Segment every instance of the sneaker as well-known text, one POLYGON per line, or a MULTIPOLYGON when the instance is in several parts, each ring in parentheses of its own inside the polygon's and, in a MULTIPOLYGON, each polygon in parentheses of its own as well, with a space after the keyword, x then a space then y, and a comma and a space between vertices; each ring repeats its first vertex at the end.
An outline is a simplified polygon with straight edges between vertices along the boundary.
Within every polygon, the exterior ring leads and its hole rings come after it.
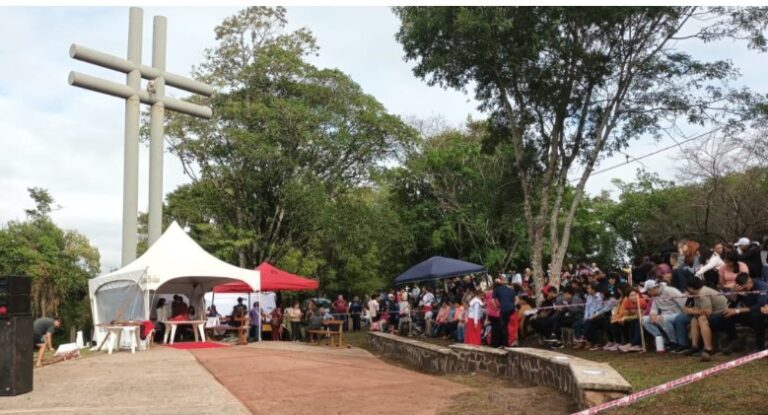
POLYGON ((680 354, 689 355, 687 354, 693 350, 693 349, 690 348, 685 346, 680 346, 680 347, 673 351, 671 352, 674 354, 680 354))
POLYGON ((637 345, 633 345, 627 348, 620 348, 620 352, 621 351, 625 353, 634 352, 640 352, 643 350, 641 346, 637 345))
POLYGON ((616 344, 614 344, 611 348, 605 349, 605 350, 613 352, 619 351, 619 349, 620 345, 616 344))
POLYGON ((619 346, 618 350, 622 352, 626 352, 628 349, 632 347, 632 345, 630 344, 627 344, 619 346))
POLYGON ((700 361, 705 362, 707 362, 711 361, 711 351, 709 351, 703 350, 700 357, 700 361))
POLYGON ((616 344, 612 342, 608 342, 603 348, 603 350, 608 351, 613 348, 616 344))
POLYGON ((602 349, 602 346, 595 344, 588 349, 591 351, 597 351, 602 349))
POLYGON ((553 343, 558 342, 558 339, 553 335, 546 337, 542 340, 546 343, 553 343))
POLYGON ((700 355, 702 350, 701 348, 692 348, 683 353, 687 356, 692 356, 694 357, 700 355))

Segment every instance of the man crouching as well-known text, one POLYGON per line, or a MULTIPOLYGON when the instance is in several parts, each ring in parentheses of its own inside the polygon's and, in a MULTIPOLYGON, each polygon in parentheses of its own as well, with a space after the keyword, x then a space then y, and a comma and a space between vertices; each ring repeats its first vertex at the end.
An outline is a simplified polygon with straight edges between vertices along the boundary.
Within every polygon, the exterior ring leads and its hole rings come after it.
POLYGON ((35 367, 39 368, 42 366, 42 362, 46 349, 53 351, 54 349, 52 343, 52 336, 56 328, 61 327, 61 319, 58 317, 50 318, 46 317, 42 317, 35 320, 33 324, 33 330, 34 344, 38 349, 38 358, 35 367))

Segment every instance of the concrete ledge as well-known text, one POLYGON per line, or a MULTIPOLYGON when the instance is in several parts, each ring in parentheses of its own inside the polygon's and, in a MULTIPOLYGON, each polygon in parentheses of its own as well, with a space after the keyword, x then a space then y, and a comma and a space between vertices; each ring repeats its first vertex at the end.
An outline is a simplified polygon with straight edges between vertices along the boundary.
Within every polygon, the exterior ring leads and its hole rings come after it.
POLYGON ((408 338, 382 333, 368 332, 368 340, 375 350, 392 355, 419 370, 434 374, 486 372, 498 376, 504 376, 521 380, 529 384, 551 386, 571 396, 583 407, 588 407, 625 396, 631 392, 631 385, 608 364, 595 362, 547 350, 531 348, 512 348, 500 349, 462 344, 454 344, 447 348, 408 338))

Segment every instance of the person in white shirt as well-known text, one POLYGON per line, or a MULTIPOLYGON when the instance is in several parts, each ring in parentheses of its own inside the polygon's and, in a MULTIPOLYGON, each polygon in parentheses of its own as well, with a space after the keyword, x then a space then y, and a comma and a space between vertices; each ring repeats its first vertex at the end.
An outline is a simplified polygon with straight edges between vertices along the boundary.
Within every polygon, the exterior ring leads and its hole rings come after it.
POLYGON ((519 272, 515 271, 513 271, 512 282, 511 282, 514 286, 514 284, 521 285, 523 281, 522 276, 519 272))
POLYGON ((482 290, 477 290, 469 302, 469 306, 466 315, 466 327, 465 344, 481 345, 482 333, 484 317, 483 304, 481 298, 483 294, 482 290))
POLYGON ((369 316, 372 321, 375 321, 378 314, 379 304, 377 300, 376 299, 376 294, 373 294, 367 304, 367 308, 369 313, 369 316))

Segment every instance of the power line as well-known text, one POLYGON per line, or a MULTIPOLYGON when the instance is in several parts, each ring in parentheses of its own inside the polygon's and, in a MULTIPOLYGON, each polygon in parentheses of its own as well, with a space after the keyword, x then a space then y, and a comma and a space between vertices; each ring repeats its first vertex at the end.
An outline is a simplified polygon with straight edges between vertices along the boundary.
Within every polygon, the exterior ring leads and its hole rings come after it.
MULTIPOLYGON (((676 141, 674 145, 671 145, 643 155, 638 157, 632 157, 632 159, 603 169, 592 172, 590 177, 613 170, 620 167, 627 165, 658 154, 676 147, 682 147, 683 144, 700 139, 701 138, 712 134, 725 127, 719 127, 712 130, 679 142, 676 141)), ((579 178, 569 179, 570 182, 575 182, 581 179, 579 178)))

